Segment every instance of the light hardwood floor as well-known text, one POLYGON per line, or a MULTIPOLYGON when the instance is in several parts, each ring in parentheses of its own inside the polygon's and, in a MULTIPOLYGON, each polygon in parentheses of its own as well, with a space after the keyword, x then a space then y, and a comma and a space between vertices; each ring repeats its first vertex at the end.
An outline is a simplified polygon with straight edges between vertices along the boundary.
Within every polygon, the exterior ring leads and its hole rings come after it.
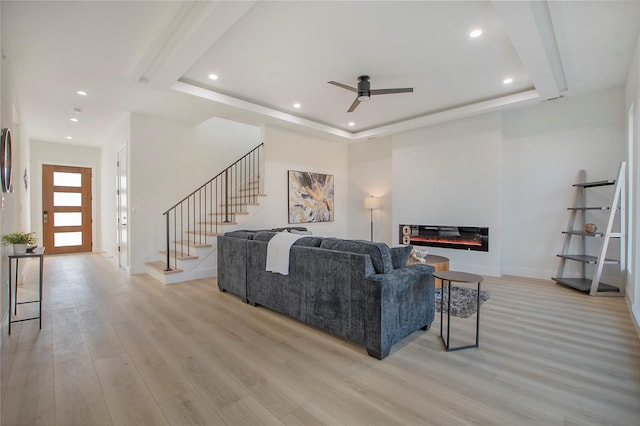
MULTIPOLYGON (((327 424, 420 425, 494 424, 501 425, 640 425, 640 341, 622 298, 593 298, 547 281, 516 278, 486 278, 482 288, 492 291, 492 298, 482 306, 480 348, 445 353, 439 338, 439 315, 429 332, 418 331, 392 348, 391 355, 381 362, 367 356, 365 349, 268 310, 247 305, 231 294, 219 292, 213 278, 165 286, 144 275, 128 277, 101 254, 46 256, 43 329, 38 332, 37 321, 14 324, 11 337, 3 324, 1 369, 2 425, 225 425, 306 425, 327 424)), ((453 345, 473 338, 474 318, 452 322, 453 345)), ((28 297, 27 283, 20 296, 28 297)))

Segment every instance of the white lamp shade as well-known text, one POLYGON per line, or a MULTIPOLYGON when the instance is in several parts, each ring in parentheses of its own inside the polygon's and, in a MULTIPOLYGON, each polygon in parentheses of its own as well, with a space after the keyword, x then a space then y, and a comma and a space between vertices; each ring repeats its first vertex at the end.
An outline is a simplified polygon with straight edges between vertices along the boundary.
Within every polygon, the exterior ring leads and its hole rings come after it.
POLYGON ((364 207, 367 209, 379 209, 380 207, 380 199, 379 197, 369 196, 371 197, 366 197, 364 200, 364 207))

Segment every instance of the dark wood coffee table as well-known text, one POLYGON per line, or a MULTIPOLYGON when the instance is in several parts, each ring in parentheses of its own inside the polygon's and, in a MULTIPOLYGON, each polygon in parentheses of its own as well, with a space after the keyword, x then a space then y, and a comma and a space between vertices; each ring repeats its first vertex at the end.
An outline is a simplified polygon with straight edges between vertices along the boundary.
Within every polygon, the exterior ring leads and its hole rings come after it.
MULTIPOLYGON (((424 257, 425 263, 435 268, 435 272, 445 271, 449 271, 449 259, 443 256, 433 255, 428 255, 424 257)), ((441 288, 442 284, 441 279, 435 279, 435 288, 441 288)))

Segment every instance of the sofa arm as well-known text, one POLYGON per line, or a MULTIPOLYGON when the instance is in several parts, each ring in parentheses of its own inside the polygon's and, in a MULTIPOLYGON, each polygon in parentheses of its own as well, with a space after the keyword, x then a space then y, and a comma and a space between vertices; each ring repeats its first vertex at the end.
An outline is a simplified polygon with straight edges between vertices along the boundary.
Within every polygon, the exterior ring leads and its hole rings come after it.
POLYGON ((367 277, 365 291, 365 345, 370 355, 380 359, 388 355, 392 345, 417 330, 429 327, 435 316, 435 293, 433 273, 435 269, 431 265, 419 264, 408 267, 398 268, 387 274, 377 274, 367 277))
POLYGON ((218 286, 221 291, 228 291, 240 297, 243 301, 247 302, 247 256, 249 239, 239 238, 231 236, 217 236, 217 282, 218 286))

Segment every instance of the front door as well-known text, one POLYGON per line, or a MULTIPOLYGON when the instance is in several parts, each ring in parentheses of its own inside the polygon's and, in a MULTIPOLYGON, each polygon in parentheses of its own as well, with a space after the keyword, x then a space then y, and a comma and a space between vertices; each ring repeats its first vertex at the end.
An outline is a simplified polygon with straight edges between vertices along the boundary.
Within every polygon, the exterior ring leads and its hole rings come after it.
POLYGON ((43 244, 48 254, 55 254, 85 252, 90 252, 92 248, 91 168, 50 165, 43 165, 42 183, 43 203, 43 244))

